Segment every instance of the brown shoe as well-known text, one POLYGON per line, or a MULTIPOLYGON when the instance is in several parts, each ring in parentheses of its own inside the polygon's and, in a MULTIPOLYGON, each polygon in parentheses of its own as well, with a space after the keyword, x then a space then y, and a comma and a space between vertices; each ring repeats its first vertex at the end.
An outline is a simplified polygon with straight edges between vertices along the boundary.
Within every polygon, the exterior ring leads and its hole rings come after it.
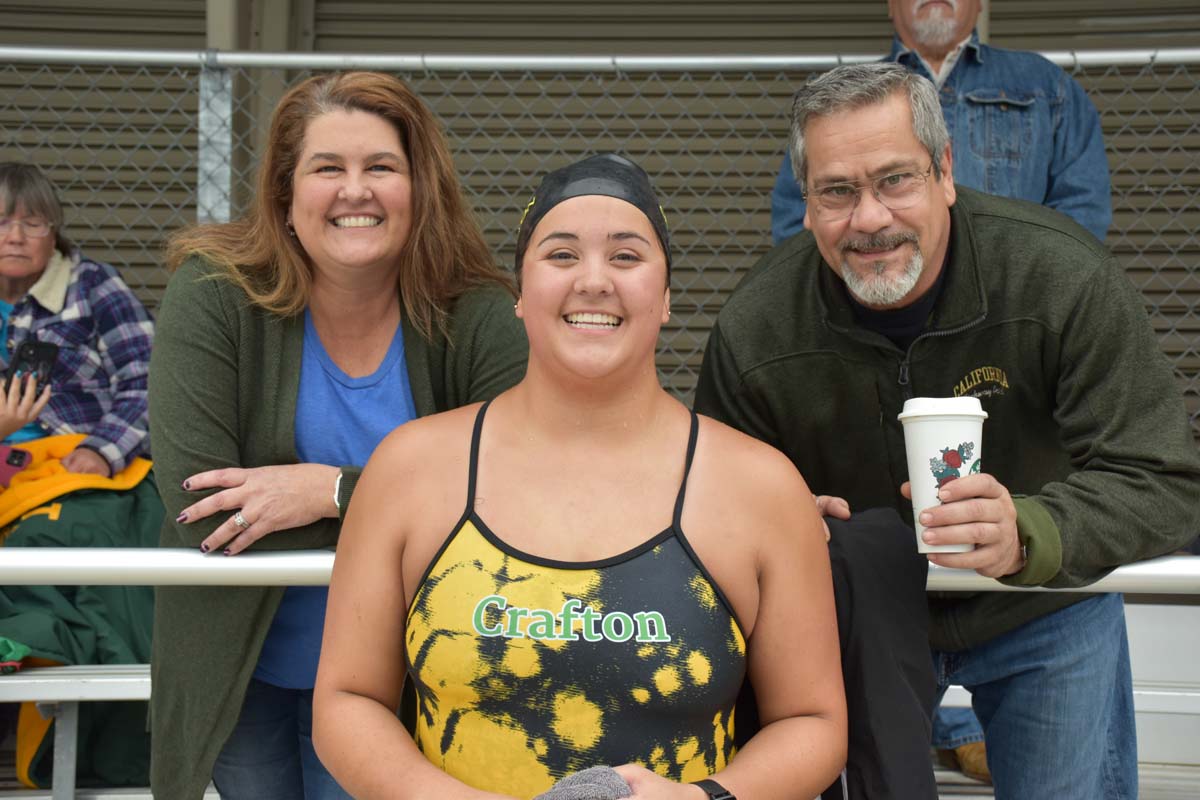
POLYGON ((987 763, 985 742, 981 741, 967 743, 951 750, 938 750, 938 761, 945 766, 956 769, 966 776, 988 784, 992 783, 991 774, 987 763))

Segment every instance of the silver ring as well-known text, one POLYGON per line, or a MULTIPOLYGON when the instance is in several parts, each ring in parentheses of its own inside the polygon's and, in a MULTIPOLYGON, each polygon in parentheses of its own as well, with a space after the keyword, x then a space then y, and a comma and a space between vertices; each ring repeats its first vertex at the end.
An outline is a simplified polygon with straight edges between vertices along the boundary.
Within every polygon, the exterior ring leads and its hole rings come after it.
POLYGON ((250 527, 251 523, 247 521, 243 515, 241 509, 235 513, 233 520, 240 529, 244 530, 250 527))

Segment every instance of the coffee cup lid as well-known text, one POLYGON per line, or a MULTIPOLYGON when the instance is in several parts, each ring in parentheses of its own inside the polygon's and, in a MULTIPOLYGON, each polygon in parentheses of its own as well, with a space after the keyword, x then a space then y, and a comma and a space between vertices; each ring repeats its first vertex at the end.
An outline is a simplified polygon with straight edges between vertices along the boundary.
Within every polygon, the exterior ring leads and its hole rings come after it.
POLYGON ((909 418, 932 415, 951 415, 976 416, 986 419, 989 415, 983 410, 979 398, 969 396, 944 398, 928 397, 917 397, 906 400, 898 419, 902 421, 909 418))

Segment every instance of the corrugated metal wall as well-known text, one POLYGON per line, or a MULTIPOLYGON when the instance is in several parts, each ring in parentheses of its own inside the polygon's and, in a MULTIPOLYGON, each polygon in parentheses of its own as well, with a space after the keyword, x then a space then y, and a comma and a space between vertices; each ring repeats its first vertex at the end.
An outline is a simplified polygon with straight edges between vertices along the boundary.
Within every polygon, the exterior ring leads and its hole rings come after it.
MULTIPOLYGON (((840 2, 716 0, 539 0, 520 2, 490 2, 486 0, 446 0, 442 2, 395 2, 391 0, 315 0, 313 50, 332 52, 396 52, 633 54, 638 53, 687 54, 751 53, 764 54, 879 52, 886 50, 892 33, 884 0, 844 0, 840 2)), ((1200 9, 1195 0, 1112 0, 992 0, 990 12, 993 44, 1030 49, 1195 46, 1200 28, 1200 9)))
POLYGON ((12 0, 0 0, 0 45, 148 48, 163 49, 185 48, 202 49, 205 45, 205 0, 49 0, 34 2, 16 2, 12 0))
POLYGON ((1051 0, 992 0, 990 11, 991 43, 1011 48, 1041 50, 1195 47, 1200 41, 1200 4, 1193 0, 1164 0, 1140 2, 1136 0, 1051 0))
POLYGON ((641 2, 634 0, 545 0, 529 2, 491 2, 483 1, 415 2, 316 0, 314 49, 321 51, 395 51, 477 53, 664 54, 870 52, 882 49, 891 34, 883 0, 847 0, 843 2, 680 0, 641 2))

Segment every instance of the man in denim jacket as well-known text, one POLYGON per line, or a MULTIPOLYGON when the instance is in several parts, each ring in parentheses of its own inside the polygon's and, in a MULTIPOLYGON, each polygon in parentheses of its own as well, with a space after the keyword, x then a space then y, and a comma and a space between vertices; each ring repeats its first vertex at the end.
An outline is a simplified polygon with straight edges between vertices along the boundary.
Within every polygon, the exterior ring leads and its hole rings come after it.
MULTIPOLYGON (((1103 242, 1111 219, 1110 181, 1098 113, 1078 83, 1061 69, 1036 53, 1001 49, 981 44, 974 28, 980 9, 980 0, 947 0, 951 8, 930 0, 889 0, 889 10, 896 32, 888 61, 898 62, 935 83, 954 151, 954 182, 989 193, 1032 201, 1065 212, 1103 242)), ((802 230, 805 206, 789 155, 785 157, 772 194, 772 233, 775 244, 802 230)))

